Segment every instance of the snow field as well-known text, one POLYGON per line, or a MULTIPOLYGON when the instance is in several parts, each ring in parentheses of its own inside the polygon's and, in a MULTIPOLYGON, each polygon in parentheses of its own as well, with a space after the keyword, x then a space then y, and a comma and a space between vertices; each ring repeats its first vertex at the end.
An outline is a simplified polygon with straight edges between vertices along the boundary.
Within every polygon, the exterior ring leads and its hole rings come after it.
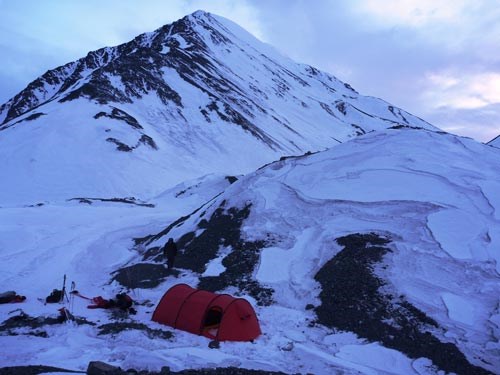
MULTIPOLYGON (((208 349, 208 339, 172 329, 175 336, 172 340, 151 339, 139 331, 126 331, 114 336, 98 336, 96 328, 87 325, 77 326, 71 323, 44 327, 50 338, 26 336, 0 336, 0 343, 3 366, 42 364, 84 371, 89 361, 100 360, 125 368, 158 370, 163 366, 169 366, 173 369, 230 366, 289 372, 299 371, 321 373, 341 368, 347 373, 359 373, 354 368, 368 374, 374 371, 370 366, 359 365, 360 358, 337 359, 332 341, 334 337, 339 336, 338 346, 345 344, 365 346, 362 341, 342 333, 337 334, 324 329, 306 327, 313 317, 312 313, 303 311, 304 304, 310 300, 299 279, 304 274, 298 258, 289 264, 295 285, 294 289, 300 293, 287 304, 256 309, 264 334, 254 343, 221 343, 221 350, 208 349), (297 348, 290 351, 285 350, 291 343, 297 348), (325 336, 330 335, 330 341, 322 342, 325 336)), ((5 223, 9 217, 9 231, 16 228, 9 237, 2 237, 1 269, 2 283, 5 287, 27 295, 28 301, 18 305, 0 305, 0 316, 2 321, 12 316, 9 312, 18 307, 31 316, 56 316, 59 305, 44 305, 35 298, 44 297, 53 289, 61 287, 63 272, 68 275, 67 287, 73 279, 82 295, 110 297, 121 290, 117 284, 107 284, 111 270, 132 259, 130 238, 148 233, 156 227, 159 231, 166 224, 164 208, 129 207, 118 204, 94 204, 90 206, 71 203, 34 207, 0 208, 0 222, 5 223), (16 248, 20 242, 24 245, 23 253, 2 250, 16 248)), ((182 272, 180 279, 170 278, 160 286, 151 290, 136 289, 129 292, 137 301, 151 301, 152 307, 138 307, 138 313, 134 319, 156 329, 172 330, 150 321, 155 305, 170 286, 180 282, 196 285, 197 277, 188 272, 182 272)), ((99 324, 110 322, 107 311, 86 309, 87 301, 75 297, 71 305, 65 304, 77 315, 99 324)), ((313 230, 297 237, 303 242, 309 241, 315 235, 313 230)), ((173 195, 162 196, 163 207, 175 205, 167 202, 173 195)), ((300 247, 295 248, 296 257, 300 256, 300 247)), ((178 211, 175 216, 183 216, 185 212, 178 211)), ((391 355, 385 357, 391 362, 391 355)))
MULTIPOLYGON (((215 210, 223 199, 227 207, 253 205, 242 229, 245 240, 269 239, 269 246, 263 249, 254 277, 264 285, 274 288, 275 305, 260 307, 248 296, 258 315, 263 333, 254 343, 222 343, 219 350, 208 349, 208 339, 175 330, 172 340, 151 339, 139 331, 127 331, 113 337, 98 335, 95 327, 65 325, 47 327, 48 339, 26 336, 0 336, 0 346, 6 365, 44 364, 84 370, 89 360, 101 360, 123 367, 157 370, 166 365, 175 370, 213 366, 232 366, 289 372, 332 373, 340 369, 346 373, 381 374, 436 374, 427 359, 413 360, 398 352, 360 339, 350 333, 333 331, 313 324, 314 312, 305 308, 307 304, 318 305, 319 286, 313 277, 341 248, 334 239, 348 234, 374 232, 391 237, 391 251, 384 259, 385 267, 376 267, 376 274, 387 282, 387 291, 403 297, 437 321, 442 329, 432 333, 442 340, 454 343, 473 364, 483 360, 498 368, 499 315, 498 302, 500 287, 495 249, 498 243, 495 191, 480 193, 475 181, 497 183, 498 175, 493 174, 500 162, 462 142, 449 142, 449 136, 413 131, 393 131, 383 135, 371 134, 325 152, 275 163, 228 185, 223 176, 209 176, 180 185, 155 197, 156 208, 97 203, 89 206, 71 202, 53 202, 40 207, 0 207, 1 237, 0 268, 3 286, 27 294, 29 300, 18 306, 32 316, 56 314, 54 306, 45 306, 31 296, 45 297, 52 288, 59 288, 63 272, 76 281, 78 289, 91 295, 112 296, 121 289, 116 283, 108 284, 112 270, 135 261, 138 256, 132 249, 132 238, 159 232, 172 221, 191 212, 225 188, 224 193, 203 209, 215 210), (456 154, 453 165, 448 167, 433 160, 446 147, 456 154), (470 171, 463 167, 475 156, 484 169, 470 171), (416 181, 435 185, 425 187, 433 199, 423 195, 416 181), (370 187, 383 185, 386 189, 374 197, 370 187), (432 143, 423 153, 419 146, 430 139, 432 143), (411 170, 413 179, 400 179, 411 170), (360 185, 367 190, 363 197, 360 185), (374 170, 374 164, 385 166, 374 170), (372 158, 374 148, 378 156, 372 158)), ((150 321, 154 306, 169 287, 181 281, 195 286, 200 276, 183 270, 178 278, 170 277, 155 289, 136 289, 130 292, 137 301, 149 301, 150 306, 139 306, 135 319, 153 328, 171 330, 150 321)), ((103 325, 110 321, 106 311, 86 309, 86 300, 74 300, 73 312, 103 325)), ((221 260, 229 249, 221 248, 218 257, 207 265, 206 276, 222 272, 221 260)), ((170 233, 176 238, 195 225, 200 216, 195 215, 170 233)), ((0 305, 1 321, 9 317, 13 305, 0 305)))
POLYGON ((390 281, 389 292, 400 294, 439 323, 446 331, 434 333, 445 341, 453 341, 472 362, 477 355, 497 367, 498 334, 499 254, 497 208, 494 203, 498 198, 499 192, 483 192, 477 183, 497 184, 500 159, 483 146, 479 148, 470 141, 446 135, 436 135, 415 131, 388 133, 383 138, 378 134, 365 136, 316 155, 276 163, 245 178, 243 185, 231 186, 220 200, 234 197, 232 205, 241 206, 241 202, 252 202, 251 216, 245 223, 244 229, 247 240, 266 239, 266 232, 272 233, 274 242, 262 251, 261 262, 255 276, 259 281, 275 290, 275 297, 280 305, 298 309, 308 303, 315 303, 319 291, 315 282, 310 281, 323 264, 341 249, 333 243, 335 238, 354 232, 371 232, 384 233, 392 239, 393 253, 386 257, 389 269, 376 269, 383 278, 390 281), (436 163, 436 154, 442 154, 444 149, 456 156, 451 165, 436 163), (482 170, 463 168, 475 158, 481 161, 482 170), (430 138, 432 142, 424 154, 418 146, 430 138))

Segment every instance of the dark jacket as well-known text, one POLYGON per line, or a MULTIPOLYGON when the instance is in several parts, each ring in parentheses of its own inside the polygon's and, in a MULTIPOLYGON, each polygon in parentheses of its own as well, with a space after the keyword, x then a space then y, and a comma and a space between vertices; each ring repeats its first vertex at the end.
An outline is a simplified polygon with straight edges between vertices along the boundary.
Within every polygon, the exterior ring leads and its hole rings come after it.
POLYGON ((174 241, 173 240, 169 240, 165 245, 163 248, 163 254, 168 258, 174 258, 177 254, 178 250, 176 245, 174 241))

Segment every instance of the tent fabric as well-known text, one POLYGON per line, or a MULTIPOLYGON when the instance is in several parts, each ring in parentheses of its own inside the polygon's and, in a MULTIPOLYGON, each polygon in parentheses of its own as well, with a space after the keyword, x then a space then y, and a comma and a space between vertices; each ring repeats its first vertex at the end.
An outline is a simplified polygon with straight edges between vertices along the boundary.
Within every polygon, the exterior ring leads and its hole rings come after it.
POLYGON ((254 310, 250 303, 242 298, 236 298, 227 294, 219 294, 193 288, 186 284, 177 284, 170 288, 164 295, 157 306, 152 317, 153 321, 195 334, 201 335, 220 341, 252 341, 261 334, 260 326, 254 310))

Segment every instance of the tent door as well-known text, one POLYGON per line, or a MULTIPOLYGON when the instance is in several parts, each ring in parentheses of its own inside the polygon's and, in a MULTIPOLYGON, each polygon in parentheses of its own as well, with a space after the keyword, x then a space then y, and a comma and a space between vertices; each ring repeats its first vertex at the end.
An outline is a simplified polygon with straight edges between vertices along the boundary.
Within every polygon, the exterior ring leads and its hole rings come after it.
POLYGON ((222 318, 222 308, 215 306, 212 307, 206 312, 204 320, 202 329, 205 335, 211 337, 216 338, 217 334, 222 318))

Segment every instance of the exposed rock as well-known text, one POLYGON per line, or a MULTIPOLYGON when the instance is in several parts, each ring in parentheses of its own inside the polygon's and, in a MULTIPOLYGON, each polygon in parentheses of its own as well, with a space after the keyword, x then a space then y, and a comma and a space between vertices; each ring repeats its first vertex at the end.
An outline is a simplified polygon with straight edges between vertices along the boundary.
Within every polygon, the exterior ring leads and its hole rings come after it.
POLYGON ((105 324, 98 327, 99 331, 98 335, 115 335, 128 330, 136 330, 144 332, 149 338, 159 338, 167 340, 173 337, 173 334, 169 331, 162 330, 158 329, 153 329, 144 324, 140 323, 132 322, 115 322, 113 323, 105 324))
POLYGON ((86 373, 82 371, 76 371, 59 368, 51 366, 33 365, 29 366, 22 366, 6 367, 0 368, 0 375, 35 375, 55 372, 59 373, 63 372, 70 373, 86 373))
POLYGON ((150 207, 152 208, 156 206, 153 204, 146 203, 137 199, 133 197, 121 198, 97 198, 81 197, 78 197, 74 198, 68 199, 68 201, 79 201, 79 203, 92 204, 93 201, 107 202, 118 203, 123 203, 128 204, 145 207, 150 207))
POLYGON ((318 317, 318 322, 329 327, 352 332, 372 342, 380 342, 383 346, 398 350, 412 358, 430 358, 436 366, 445 371, 460 374, 490 374, 489 372, 470 363, 454 344, 442 342, 432 334, 432 330, 439 328, 437 323, 402 297, 396 297, 381 291, 381 286, 387 287, 386 282, 374 273, 374 265, 383 262, 384 255, 392 251, 385 246, 391 241, 374 233, 368 234, 354 234, 339 238, 336 242, 345 247, 317 273, 315 278, 322 286, 320 297, 322 304, 315 309, 318 317))
POLYGON ((216 340, 214 340, 209 342, 208 347, 212 349, 219 349, 220 347, 220 342, 216 340))
MULTIPOLYGON (((66 321, 66 317, 61 314, 56 318, 52 317, 32 317, 21 311, 21 313, 6 320, 0 325, 0 335, 10 335, 8 336, 25 335, 34 336, 47 338, 48 336, 47 332, 42 329, 45 325, 52 325, 61 324, 66 321)), ((74 317, 74 322, 79 325, 95 325, 95 323, 88 321, 84 318, 78 317, 74 317)))
POLYGON ((42 116, 47 115, 44 113, 38 112, 40 113, 34 113, 28 116, 21 121, 32 121, 42 116))
POLYGON ((238 181, 238 178, 234 176, 227 176, 225 177, 227 181, 231 184, 232 184, 237 181, 238 181))
POLYGON ((143 144, 148 146, 154 149, 154 150, 158 150, 158 148, 156 144, 153 139, 149 136, 145 134, 142 134, 138 141, 138 144, 136 145, 136 149, 139 145, 139 144, 143 144))
POLYGON ((172 269, 168 270, 165 264, 143 263, 140 263, 122 268, 113 273, 113 280, 115 280, 125 287, 133 289, 138 288, 154 288, 160 284, 169 276, 178 276, 179 271, 172 269))
MULTIPOLYGON (((217 276, 201 277, 197 288, 216 292, 233 285, 243 292, 246 292, 256 299, 260 305, 267 305, 271 304, 273 289, 262 287, 257 281, 253 280, 252 276, 259 259, 261 249, 267 245, 264 241, 246 241, 242 238, 241 226, 250 213, 251 204, 241 208, 231 207, 226 209, 224 201, 208 219, 202 218, 198 223, 198 229, 205 229, 197 236, 194 231, 187 232, 176 241, 180 252, 176 259, 176 267, 188 269, 198 273, 204 273, 207 263, 216 258, 221 247, 231 248, 233 250, 221 261, 226 270, 217 276)), ((148 257, 157 260, 159 256, 159 248, 153 252, 148 252, 148 257)), ((162 236, 167 236, 169 231, 164 231, 162 236)))
POLYGON ((419 130, 423 130, 425 129, 421 127, 409 126, 410 125, 397 124, 399 125, 395 125, 388 128, 391 129, 412 129, 419 130))
POLYGON ((347 114, 346 108, 346 104, 345 102, 341 100, 337 100, 336 102, 335 100, 335 105, 338 111, 345 115, 347 114))
MULTIPOLYGON (((189 214, 181 217, 166 227, 165 229, 158 233, 153 235, 149 235, 141 238, 134 238, 134 241, 137 246, 141 245, 146 246, 151 243, 161 238, 169 233, 173 228, 181 225, 192 216, 202 209, 205 206, 203 205, 193 211, 189 214)), ((143 260, 150 260, 159 261, 162 255, 160 251, 159 247, 149 249, 146 253, 147 255, 144 256, 143 260)))
MULTIPOLYGON (((222 375, 286 375, 282 372, 264 371, 232 367, 191 370, 184 370, 177 372, 170 371, 169 367, 165 366, 159 372, 139 371, 133 369, 123 370, 121 368, 109 365, 103 362, 95 361, 90 363, 86 375, 92 374, 97 375, 130 375, 134 374, 143 375, 222 375), (91 371, 111 371, 109 372, 88 372, 91 371)), ((8 367, 0 368, 0 375, 36 375, 48 372, 84 373, 85 372, 68 370, 47 366, 18 366, 14 367, 8 367)))
MULTIPOLYGON (((212 260, 216 258, 221 247, 232 248, 231 252, 222 259, 222 265, 227 269, 218 276, 201 277, 198 288, 214 292, 233 286, 255 298, 259 305, 269 305, 272 301, 273 289, 261 286, 252 276, 259 260, 260 250, 268 245, 265 241, 246 241, 242 238, 241 226, 250 213, 250 204, 242 208, 231 207, 225 208, 226 203, 224 200, 208 219, 204 217, 205 213, 201 213, 197 228, 204 230, 197 236, 193 230, 185 232, 176 242, 179 249, 179 253, 176 259, 176 267, 183 269, 188 269, 201 274, 205 271, 206 265, 212 260)), ((189 218, 202 209, 202 206, 192 213, 175 221, 164 230, 157 234, 135 239, 136 245, 146 245, 168 235, 173 228, 179 227, 189 218)), ((148 249, 143 255, 143 261, 156 262, 164 261, 160 247, 156 246, 148 249)), ((166 269, 155 274, 155 281, 149 285, 157 286, 166 276, 166 269)), ((128 276, 123 268, 120 272, 120 279, 125 283, 128 276)), ((150 271, 147 277, 152 277, 150 271)))
POLYGON ((132 151, 134 148, 129 146, 113 137, 110 137, 105 140, 108 142, 113 143, 117 145, 117 150, 121 151, 128 152, 132 151))
POLYGON ((87 370, 87 375, 120 375, 124 373, 119 367, 116 367, 100 361, 93 361, 89 363, 87 370))
POLYGON ((111 113, 104 112, 100 112, 95 115, 93 118, 98 119, 102 117, 107 117, 109 118, 123 121, 132 127, 136 129, 143 129, 143 128, 139 123, 136 118, 135 118, 124 111, 114 107, 111 107, 112 109, 111 113))
POLYGON ((115 138, 111 137, 107 138, 106 141, 117 145, 117 150, 126 152, 130 152, 137 148, 142 144, 142 145, 146 145, 150 147, 155 150, 159 149, 153 139, 149 136, 144 134, 142 134, 140 138, 139 138, 134 146, 130 146, 122 142, 115 138))

